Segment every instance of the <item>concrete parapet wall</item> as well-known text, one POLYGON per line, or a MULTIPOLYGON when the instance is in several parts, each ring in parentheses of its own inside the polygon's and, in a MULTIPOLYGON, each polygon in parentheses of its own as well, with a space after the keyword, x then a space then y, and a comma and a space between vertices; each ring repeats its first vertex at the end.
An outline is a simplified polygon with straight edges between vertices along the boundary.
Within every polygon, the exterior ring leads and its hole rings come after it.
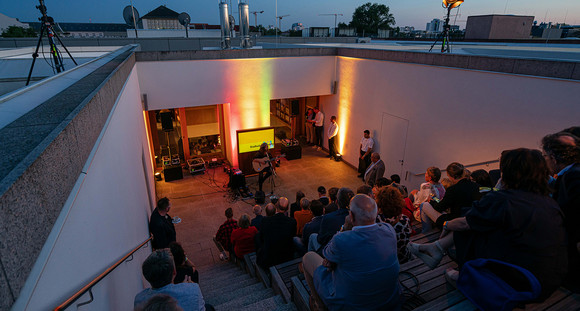
POLYGON ((3 216, 0 220, 0 297, 0 309, 4 310, 10 308, 19 294, 50 232, 82 169, 135 62, 132 48, 103 66, 7 126, 0 129, 1 145, 0 155, 3 159, 3 166, 11 165, 0 177, 0 212, 3 216))

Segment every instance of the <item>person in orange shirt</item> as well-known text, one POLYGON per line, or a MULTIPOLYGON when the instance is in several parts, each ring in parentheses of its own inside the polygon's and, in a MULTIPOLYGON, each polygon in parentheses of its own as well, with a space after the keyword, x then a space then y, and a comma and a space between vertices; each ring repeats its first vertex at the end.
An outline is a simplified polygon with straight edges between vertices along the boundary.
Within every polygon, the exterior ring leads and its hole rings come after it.
POLYGON ((301 210, 294 213, 294 218, 296 219, 297 225, 297 231, 296 235, 301 237, 303 229, 304 225, 312 220, 313 216, 312 211, 311 213, 309 206, 310 206, 310 202, 307 198, 302 198, 300 201, 301 210))

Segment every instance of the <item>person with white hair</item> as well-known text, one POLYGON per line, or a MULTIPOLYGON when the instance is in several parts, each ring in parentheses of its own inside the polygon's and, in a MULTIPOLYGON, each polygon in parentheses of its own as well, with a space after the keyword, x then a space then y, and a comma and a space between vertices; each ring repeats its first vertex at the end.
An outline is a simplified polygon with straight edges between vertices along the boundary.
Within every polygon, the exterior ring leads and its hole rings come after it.
POLYGON ((398 275, 400 269, 397 257, 397 243, 395 231, 391 225, 386 223, 376 223, 377 211, 377 206, 374 200, 365 194, 358 194, 351 200, 350 205, 349 217, 353 225, 352 229, 336 234, 323 250, 324 259, 315 252, 308 252, 303 258, 303 268, 306 279, 312 291, 313 303, 319 306, 324 305, 330 310, 394 310, 400 306, 398 275))

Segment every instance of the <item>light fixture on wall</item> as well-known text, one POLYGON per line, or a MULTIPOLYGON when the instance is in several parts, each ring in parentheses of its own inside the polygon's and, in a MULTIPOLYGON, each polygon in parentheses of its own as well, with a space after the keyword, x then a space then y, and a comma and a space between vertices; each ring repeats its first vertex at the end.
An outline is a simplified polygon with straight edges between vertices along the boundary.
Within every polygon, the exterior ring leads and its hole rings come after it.
POLYGON ((431 52, 433 48, 437 43, 440 39, 442 42, 441 51, 442 53, 446 52, 449 53, 451 52, 449 43, 450 39, 449 35, 450 27, 449 20, 450 22, 450 13, 452 9, 460 6, 465 0, 442 0, 443 7, 447 8, 447 13, 445 21, 443 28, 443 32, 438 35, 435 41, 430 48, 429 52, 431 52))

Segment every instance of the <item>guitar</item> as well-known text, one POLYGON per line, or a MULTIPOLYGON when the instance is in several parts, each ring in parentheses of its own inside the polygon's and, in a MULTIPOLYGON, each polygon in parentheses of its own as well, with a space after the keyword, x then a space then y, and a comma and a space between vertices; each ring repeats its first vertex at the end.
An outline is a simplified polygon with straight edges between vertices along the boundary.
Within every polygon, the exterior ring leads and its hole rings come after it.
POLYGON ((254 159, 252 162, 253 169, 257 172, 261 172, 263 170, 267 167, 271 167, 271 162, 274 161, 278 160, 279 158, 283 158, 287 156, 284 154, 281 155, 276 157, 272 159, 265 158, 261 159, 254 159))

